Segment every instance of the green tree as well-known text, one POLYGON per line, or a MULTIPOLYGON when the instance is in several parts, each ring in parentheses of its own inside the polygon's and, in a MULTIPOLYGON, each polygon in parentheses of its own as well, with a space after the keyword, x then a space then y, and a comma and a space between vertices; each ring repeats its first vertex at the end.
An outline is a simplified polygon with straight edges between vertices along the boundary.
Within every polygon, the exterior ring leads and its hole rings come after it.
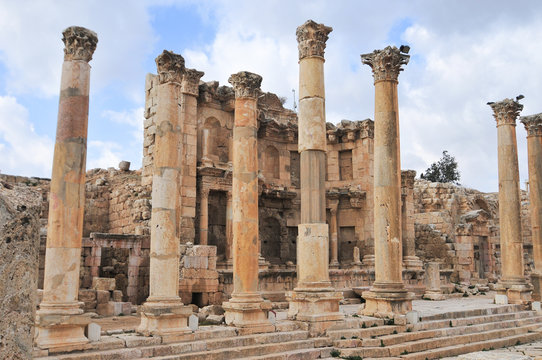
POLYGON ((448 154, 449 153, 445 150, 442 157, 439 161, 432 164, 430 166, 425 172, 420 175, 421 178, 432 182, 453 183, 459 185, 460 175, 458 169, 458 165, 454 157, 448 154))

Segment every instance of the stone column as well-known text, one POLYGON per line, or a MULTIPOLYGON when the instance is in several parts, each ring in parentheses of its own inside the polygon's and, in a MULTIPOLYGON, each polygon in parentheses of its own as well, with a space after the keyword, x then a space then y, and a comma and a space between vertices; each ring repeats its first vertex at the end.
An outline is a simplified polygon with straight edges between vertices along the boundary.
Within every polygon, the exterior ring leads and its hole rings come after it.
POLYGON ((423 295, 423 299, 430 300, 444 300, 446 299, 441 290, 440 283, 440 263, 436 262, 428 262, 426 265, 426 290, 423 295))
POLYGON ((179 278, 180 239, 179 231, 181 191, 180 190, 181 152, 178 135, 182 131, 180 98, 182 77, 185 70, 183 57, 165 50, 156 60, 160 84, 156 88, 158 102, 155 116, 156 128, 152 188, 152 208, 151 227, 149 295, 141 310, 141 323, 137 331, 145 335, 179 336, 190 331, 187 325, 188 317, 191 313, 191 307, 184 306, 178 294, 179 278))
POLYGON ((85 175, 89 100, 90 62, 98 41, 96 33, 81 27, 70 27, 63 31, 64 49, 56 140, 54 154, 50 193, 48 228, 46 247, 43 301, 40 305, 36 320, 37 335, 36 343, 42 349, 71 351, 83 348, 88 341, 84 334, 84 328, 91 319, 83 314, 82 304, 78 300, 80 262, 85 195, 85 175))
POLYGON ((227 195, 226 218, 226 247, 225 251, 226 263, 228 267, 233 265, 233 211, 232 192, 228 190, 227 195))
POLYGON ((329 200, 330 206, 330 213, 331 217, 330 222, 330 240, 331 254, 330 267, 339 268, 338 255, 338 230, 337 215, 339 199, 335 200, 329 200))
POLYGON ((208 205, 209 189, 202 189, 200 196, 200 207, 199 230, 200 239, 199 243, 201 245, 208 245, 208 205))
POLYGON ((542 281, 542 113, 534 115, 521 117, 521 121, 524 125, 527 132, 529 182, 530 211, 531 219, 534 265, 534 270, 531 274, 531 280, 534 286, 533 293, 533 300, 537 301, 541 301, 542 281))
POLYGON ((362 295, 366 300, 366 306, 362 314, 373 316, 386 317, 392 317, 396 314, 404 314, 412 309, 412 296, 407 291, 402 280, 401 187, 400 147, 397 86, 399 72, 403 70, 401 66, 408 63, 409 56, 403 53, 395 47, 389 46, 382 50, 376 50, 372 53, 361 55, 362 63, 370 66, 373 72, 375 89, 374 150, 374 215, 375 259, 375 281, 370 290, 362 295))
POLYGON ((238 327, 241 334, 275 331, 274 327, 267 318, 267 314, 271 307, 270 302, 263 300, 258 290, 259 269, 258 264, 258 175, 257 124, 257 100, 260 93, 261 76, 245 71, 230 76, 229 82, 233 85, 236 97, 235 104, 233 139, 233 177, 232 181, 233 211, 233 292, 230 301, 223 303, 226 324, 238 327))
POLYGON ((322 332, 331 321, 342 319, 343 315, 339 311, 339 302, 342 298, 342 294, 334 290, 329 279, 329 235, 325 210, 325 166, 326 144, 324 68, 324 52, 328 35, 333 29, 310 20, 297 28, 296 32, 299 52, 299 129, 298 150, 300 154, 301 210, 301 222, 298 226, 297 251, 297 269, 298 285, 289 295, 289 318, 304 321, 309 321, 316 332, 322 332))
MULTIPOLYGON (((506 295, 508 303, 521 303, 530 301, 530 290, 524 276, 523 247, 521 230, 519 173, 516 134, 516 119, 524 106, 516 101, 509 99, 494 103, 488 103, 493 110, 497 124, 498 142, 499 195, 500 246, 502 270, 501 276, 496 288, 498 296, 506 295)), ((499 302, 503 300, 497 297, 495 301, 499 302)))
POLYGON ((209 157, 210 153, 210 130, 205 128, 203 129, 202 130, 202 153, 201 162, 202 166, 209 166, 209 167, 213 165, 212 161, 209 157))
POLYGON ((401 172, 402 205, 401 209, 402 219, 402 236, 403 258, 403 263, 406 270, 422 270, 423 262, 416 256, 415 249, 415 230, 413 217, 414 209, 413 196, 416 171, 412 170, 406 170, 401 172))

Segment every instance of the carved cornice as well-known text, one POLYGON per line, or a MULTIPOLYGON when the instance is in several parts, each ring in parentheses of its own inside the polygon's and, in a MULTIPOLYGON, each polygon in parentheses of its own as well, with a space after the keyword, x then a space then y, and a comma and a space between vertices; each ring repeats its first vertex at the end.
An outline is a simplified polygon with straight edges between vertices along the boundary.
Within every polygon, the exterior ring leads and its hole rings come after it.
POLYGON ((98 42, 97 33, 83 27, 73 26, 66 28, 63 32, 63 41, 65 45, 64 52, 64 61, 81 60, 88 62, 92 59, 93 54, 96 48, 98 42))
POLYGON ((519 115, 520 111, 523 109, 523 105, 518 102, 508 98, 501 101, 492 103, 488 103, 492 109, 494 113, 494 117, 497 123, 497 126, 504 125, 516 125, 516 120, 519 115))
POLYGON ((184 93, 196 96, 198 96, 199 92, 199 85, 200 79, 204 74, 204 72, 198 71, 194 69, 185 69, 185 72, 183 73, 181 85, 181 91, 184 93))
POLYGON ((159 81, 161 84, 169 82, 176 82, 181 84, 184 72, 185 72, 185 61, 182 56, 166 50, 155 59, 157 67, 157 71, 159 76, 159 81))
POLYGON ((522 123, 523 123, 528 134, 528 136, 542 136, 542 113, 538 113, 540 114, 536 114, 528 116, 524 116, 520 117, 521 124, 522 123))
POLYGON ((235 93, 236 98, 257 98, 260 93, 260 88, 262 80, 261 76, 250 72, 242 71, 235 74, 232 74, 228 80, 229 83, 233 86, 235 93))
POLYGON ((362 63, 368 65, 372 68, 374 80, 375 82, 383 80, 393 81, 397 81, 398 79, 399 72, 404 70, 400 66, 408 64, 410 56, 402 53, 396 46, 388 46, 382 50, 375 50, 371 53, 361 55, 361 59, 362 63))
POLYGON ((318 24, 312 20, 308 20, 296 29, 296 34, 298 43, 299 57, 300 60, 307 57, 313 56, 324 57, 324 53, 329 33, 334 29, 331 28, 322 24, 318 24))
POLYGON ((405 188, 413 189, 415 180, 416 172, 415 170, 405 170, 401 171, 401 183, 402 187, 407 187, 405 188))

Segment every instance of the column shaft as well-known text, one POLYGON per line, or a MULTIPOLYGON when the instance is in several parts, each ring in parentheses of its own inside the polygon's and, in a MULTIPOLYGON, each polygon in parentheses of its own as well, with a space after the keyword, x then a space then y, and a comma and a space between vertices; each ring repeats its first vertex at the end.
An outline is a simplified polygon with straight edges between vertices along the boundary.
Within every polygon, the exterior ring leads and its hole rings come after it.
POLYGON ((90 67, 88 63, 91 59, 98 40, 95 32, 79 27, 71 27, 64 30, 65 55, 62 70, 58 117, 51 183, 44 275, 44 294, 36 320, 37 334, 36 343, 40 348, 73 350, 80 349, 89 341, 84 335, 84 328, 90 319, 82 315, 81 304, 78 299, 80 263, 85 195, 85 175, 89 101, 90 67))
POLYGON ((226 219, 226 244, 225 255, 227 263, 233 263, 233 208, 232 193, 231 191, 227 193, 226 219))
POLYGON ((205 189, 201 191, 200 208, 200 216, 199 221, 200 227, 199 232, 200 230, 200 238, 199 245, 208 245, 208 204, 209 190, 205 189))
POLYGON ((334 266, 339 266, 338 259, 338 235, 337 212, 337 207, 330 209, 331 216, 330 227, 330 233, 331 259, 330 263, 334 266))

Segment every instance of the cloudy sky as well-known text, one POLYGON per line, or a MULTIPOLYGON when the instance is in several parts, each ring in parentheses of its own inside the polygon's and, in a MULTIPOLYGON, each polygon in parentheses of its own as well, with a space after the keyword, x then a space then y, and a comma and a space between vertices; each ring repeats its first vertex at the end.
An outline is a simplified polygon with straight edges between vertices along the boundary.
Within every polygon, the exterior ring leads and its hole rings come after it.
MULTIPOLYGON (((230 74, 243 70, 255 72, 263 76, 262 89, 289 98, 287 106, 292 107, 292 89, 298 88, 296 27, 310 18, 334 28, 327 43, 325 68, 327 121, 338 123, 341 119, 358 120, 374 117, 374 90, 370 68, 360 63, 360 55, 390 45, 409 44, 411 60, 399 77, 399 94, 402 168, 423 171, 446 150, 458 159, 462 185, 486 191, 498 191, 495 122, 487 102, 525 94, 523 116, 542 112, 542 1, 481 1, 424 1, 253 1, 150 1, 0 0, 0 173, 50 177, 57 114, 61 64, 63 59, 62 29, 72 25, 84 26, 98 33, 99 41, 92 64, 87 168, 118 166, 119 160, 130 160, 136 169, 141 165, 145 73, 156 72, 154 59, 164 48, 182 54, 188 66, 205 72, 204 81, 218 80, 223 85, 230 74)), ((517 130, 521 182, 528 180, 525 129, 519 123, 517 130)))

